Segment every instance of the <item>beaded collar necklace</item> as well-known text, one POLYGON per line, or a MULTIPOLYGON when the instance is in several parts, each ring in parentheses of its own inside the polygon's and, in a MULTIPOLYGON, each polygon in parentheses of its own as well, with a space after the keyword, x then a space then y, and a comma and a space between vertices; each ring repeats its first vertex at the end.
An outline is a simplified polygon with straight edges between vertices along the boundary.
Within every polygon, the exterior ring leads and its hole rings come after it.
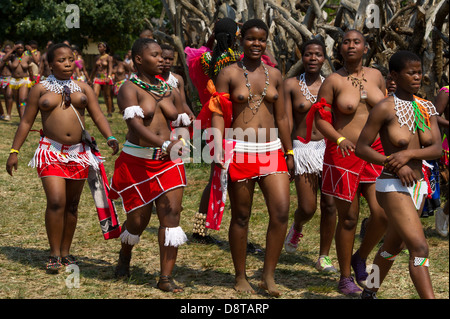
POLYGON ((46 78, 47 79, 41 82, 41 83, 46 90, 59 94, 61 94, 64 92, 64 88, 65 86, 69 88, 70 89, 70 93, 78 92, 82 92, 81 88, 74 81, 70 79, 66 80, 60 80, 56 78, 52 73, 51 75, 46 78))
MULTIPOLYGON (((312 92, 311 94, 305 80, 305 73, 304 73, 300 75, 299 80, 299 84, 302 93, 305 98, 312 103, 315 103, 317 99, 317 95, 313 95, 312 92)), ((320 78, 322 82, 322 84, 325 78, 321 75, 320 74, 320 78)))
POLYGON ((424 100, 417 102, 415 96, 413 101, 409 101, 403 100, 399 98, 393 93, 396 115, 398 119, 400 126, 407 125, 408 129, 414 134, 416 131, 418 129, 424 132, 426 128, 430 129, 430 116, 438 114, 434 106, 431 102, 424 100))
POLYGON ((261 61, 261 64, 264 70, 265 76, 265 86, 259 100, 254 99, 259 95, 251 93, 251 85, 248 78, 248 71, 243 62, 242 60, 242 66, 244 71, 244 75, 246 80, 246 88, 247 86, 249 92, 248 101, 249 107, 253 114, 254 115, 258 112, 259 108, 267 93, 267 91, 269 84, 269 75, 268 70, 265 65, 263 61, 261 61))
POLYGON ((162 96, 163 95, 169 91, 173 90, 172 89, 166 82, 158 77, 155 77, 157 81, 158 81, 160 85, 153 85, 143 81, 137 77, 138 76, 134 73, 130 76, 130 81, 136 85, 143 89, 149 93, 151 93, 162 96))

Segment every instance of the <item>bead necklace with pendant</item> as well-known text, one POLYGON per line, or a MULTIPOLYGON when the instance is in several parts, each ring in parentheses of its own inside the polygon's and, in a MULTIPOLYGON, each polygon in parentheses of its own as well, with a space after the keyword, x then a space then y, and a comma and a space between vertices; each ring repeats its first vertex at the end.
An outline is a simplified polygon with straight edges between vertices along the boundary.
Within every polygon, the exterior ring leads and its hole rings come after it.
POLYGON ((357 87, 359 86, 360 94, 360 99, 363 100, 367 99, 367 92, 364 88, 363 82, 367 82, 367 81, 364 76, 364 66, 362 69, 362 78, 360 79, 353 76, 348 71, 344 66, 344 70, 348 73, 347 78, 349 80, 351 80, 352 84, 352 86, 357 87))

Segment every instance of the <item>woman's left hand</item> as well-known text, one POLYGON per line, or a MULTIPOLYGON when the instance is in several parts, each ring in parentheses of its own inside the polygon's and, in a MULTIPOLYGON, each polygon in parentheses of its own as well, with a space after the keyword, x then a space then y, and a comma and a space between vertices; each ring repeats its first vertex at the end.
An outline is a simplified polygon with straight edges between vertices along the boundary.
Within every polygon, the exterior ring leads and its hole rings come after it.
POLYGON ((290 181, 294 180, 295 174, 295 169, 293 157, 292 155, 287 155, 286 158, 286 162, 288 170, 288 172, 290 176, 290 181))
POLYGON ((397 172, 397 171, 411 160, 411 156, 410 156, 408 151, 407 150, 403 150, 392 154, 386 159, 385 163, 385 167, 388 171, 397 172))
POLYGON ((108 141, 107 140, 107 145, 111 148, 113 149, 113 153, 110 155, 114 155, 117 154, 117 153, 119 149, 119 144, 117 140, 116 139, 112 139, 108 141))

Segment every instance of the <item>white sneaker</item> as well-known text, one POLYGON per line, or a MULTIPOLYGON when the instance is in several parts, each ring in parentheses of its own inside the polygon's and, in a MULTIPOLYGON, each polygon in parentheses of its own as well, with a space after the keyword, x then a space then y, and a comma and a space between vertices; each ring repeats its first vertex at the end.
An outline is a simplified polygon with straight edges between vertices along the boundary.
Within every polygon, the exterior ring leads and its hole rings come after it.
POLYGON ((291 227, 285 240, 285 249, 287 253, 295 253, 295 252, 297 249, 300 238, 304 236, 303 235, 301 232, 297 232, 294 228, 294 223, 291 227))
POLYGON ((326 273, 335 273, 338 271, 337 270, 333 265, 329 257, 324 255, 320 255, 315 265, 315 267, 318 271, 326 273))
POLYGON ((440 236, 445 237, 448 235, 449 221, 449 215, 444 214, 443 209, 440 207, 435 210, 435 222, 436 230, 440 236))

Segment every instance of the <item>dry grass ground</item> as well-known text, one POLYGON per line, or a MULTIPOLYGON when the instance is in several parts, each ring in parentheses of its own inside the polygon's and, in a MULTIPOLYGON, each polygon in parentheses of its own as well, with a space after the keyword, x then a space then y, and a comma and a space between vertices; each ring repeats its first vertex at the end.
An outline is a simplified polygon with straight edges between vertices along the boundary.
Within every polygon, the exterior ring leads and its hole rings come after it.
MULTIPOLYGON (((120 247, 119 240, 103 240, 94 205, 87 184, 83 193, 79 210, 79 220, 71 252, 80 259, 80 288, 67 288, 65 280, 69 274, 63 271, 56 275, 48 275, 42 268, 49 251, 44 224, 45 196, 39 179, 34 170, 26 166, 38 142, 38 132, 31 132, 19 155, 19 169, 11 178, 6 172, 4 167, 18 122, 18 117, 14 116, 11 122, 0 122, 0 198, 0 298, 25 299, 114 299, 118 298, 133 299, 265 299, 270 298, 260 290, 256 295, 238 294, 233 289, 234 272, 227 238, 229 219, 229 206, 225 212, 221 230, 210 232, 213 236, 222 241, 223 245, 203 245, 192 242, 180 248, 174 277, 185 289, 184 293, 175 295, 164 293, 155 287, 159 272, 159 255, 156 235, 159 224, 155 214, 134 251, 130 280, 115 280, 113 273, 120 247)), ((319 212, 305 227, 304 236, 297 252, 292 255, 282 253, 276 273, 276 278, 282 293, 281 299, 331 299, 344 298, 337 290, 338 277, 319 274, 313 267, 318 256, 319 234, 319 212)), ((438 236, 434 229, 434 217, 422 220, 429 244, 431 265, 430 272, 437 298, 449 299, 449 241, 438 236)), ((208 165, 190 164, 187 168, 188 186, 185 190, 181 225, 190 238, 193 217, 209 172, 208 165)), ((379 294, 380 299, 409 299, 418 298, 407 271, 408 255, 406 251, 398 257, 379 294)), ((261 192, 257 188, 250 225, 250 241, 264 251, 267 222, 267 213, 261 192)), ((262 254, 248 255, 248 275, 251 283, 256 287, 261 273, 263 258, 262 254)), ((110 122, 116 137, 123 143, 126 127, 116 112, 110 122)), ((102 140, 100 147, 106 159, 105 165, 108 176, 112 174, 115 157, 111 157, 106 145, 102 140)), ((291 222, 296 202, 293 183, 291 189, 291 222)), ((100 140, 100 135, 88 118, 87 129, 100 140)), ((125 219, 121 204, 117 203, 120 221, 125 219)), ((335 248, 333 243, 331 258, 337 268, 335 248)), ((364 203, 361 218, 368 215, 367 209, 364 203)), ((40 129, 40 116, 33 127, 40 129)), ((373 260, 375 250, 368 260, 373 260)), ((354 245, 359 247, 359 238, 354 245)))

